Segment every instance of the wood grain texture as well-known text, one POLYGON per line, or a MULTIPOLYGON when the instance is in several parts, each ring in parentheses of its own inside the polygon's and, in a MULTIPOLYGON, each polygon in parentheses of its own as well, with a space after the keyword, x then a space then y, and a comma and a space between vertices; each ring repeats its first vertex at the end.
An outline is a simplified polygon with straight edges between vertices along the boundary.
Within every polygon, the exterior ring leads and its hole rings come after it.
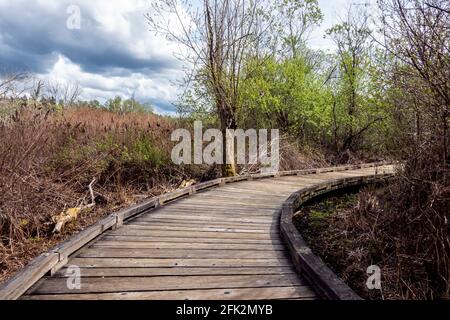
POLYGON ((77 294, 39 295, 23 296, 27 300, 53 300, 57 299, 64 300, 203 300, 206 296, 210 300, 263 300, 278 299, 276 300, 287 299, 309 300, 317 298, 315 293, 307 286, 276 287, 263 287, 256 290, 253 288, 238 288, 216 289, 188 290, 154 291, 128 292, 101 293, 93 294, 77 294))
MULTIPOLYGON (((249 181, 248 177, 238 177, 230 179, 219 179, 197 185, 146 201, 143 206, 137 205, 109 217, 101 227, 95 226, 85 238, 81 236, 62 247, 70 259, 50 276, 38 273, 29 281, 33 283, 42 278, 33 286, 25 285, 14 298, 23 295, 23 299, 313 299, 318 297, 303 276, 297 273, 289 252, 290 247, 285 246, 280 235, 280 216, 283 203, 295 191, 339 178, 350 178, 374 175, 375 168, 326 168, 318 173, 310 171, 294 171, 270 178, 255 176, 249 181), (81 290, 70 290, 67 285, 68 266, 78 266, 81 273, 81 290), (115 225, 114 221, 120 222, 121 226, 113 230, 107 229, 115 225)), ((57 263, 65 256, 58 256, 57 263)))

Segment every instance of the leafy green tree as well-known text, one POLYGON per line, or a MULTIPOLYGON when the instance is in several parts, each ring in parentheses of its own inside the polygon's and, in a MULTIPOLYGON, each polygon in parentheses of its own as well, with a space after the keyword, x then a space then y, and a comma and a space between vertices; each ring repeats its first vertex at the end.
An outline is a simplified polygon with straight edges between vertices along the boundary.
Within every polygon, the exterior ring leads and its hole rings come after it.
POLYGON ((111 112, 117 113, 121 113, 122 111, 122 99, 120 96, 116 96, 116 97, 107 101, 106 104, 107 109, 111 112))
POLYGON ((88 105, 89 103, 89 107, 90 106, 94 108, 100 108, 102 107, 101 103, 97 100, 96 99, 94 100, 89 101, 88 105))
POLYGON ((283 0, 276 2, 277 26, 276 31, 281 40, 281 53, 295 59, 299 56, 306 47, 306 43, 310 33, 314 27, 320 25, 323 19, 323 15, 320 8, 317 0, 283 0))
POLYGON ((335 25, 326 32, 336 45, 337 49, 336 58, 337 64, 334 69, 334 81, 330 81, 333 92, 333 100, 334 146, 337 153, 355 152, 363 147, 365 136, 372 127, 384 119, 377 108, 376 94, 377 90, 372 84, 374 80, 372 75, 376 69, 374 63, 374 52, 371 41, 371 30, 369 26, 369 16, 366 11, 357 5, 351 5, 345 18, 341 23, 335 25))
POLYGON ((323 86, 324 78, 302 58, 297 58, 278 62, 273 59, 267 59, 264 64, 260 64, 257 72, 252 72, 243 82, 241 121, 245 126, 268 127, 280 128, 305 141, 309 139, 315 140, 316 135, 326 135, 331 120, 329 111, 331 99, 331 95, 328 89, 323 86))
POLYGON ((128 99, 123 100, 120 96, 117 96, 113 99, 111 99, 106 102, 106 107, 109 111, 121 114, 136 112, 149 113, 153 113, 153 108, 150 103, 146 103, 142 104, 134 98, 134 96, 128 99))

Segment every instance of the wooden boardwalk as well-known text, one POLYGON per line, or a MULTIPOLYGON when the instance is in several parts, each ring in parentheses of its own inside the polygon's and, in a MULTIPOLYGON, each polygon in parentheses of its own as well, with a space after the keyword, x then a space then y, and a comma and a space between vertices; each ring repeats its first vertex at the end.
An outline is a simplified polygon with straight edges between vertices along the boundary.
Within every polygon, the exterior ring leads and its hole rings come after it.
POLYGON ((364 176, 374 174, 375 168, 364 169, 238 182, 212 189, 181 199, 139 216, 117 229, 106 232, 70 257, 68 263, 53 276, 41 278, 21 299, 316 299, 316 294, 294 268, 287 250, 280 237, 279 224, 279 209, 288 196, 301 188, 338 178, 364 176), (78 266, 81 273, 80 289, 68 289, 70 266, 78 266))

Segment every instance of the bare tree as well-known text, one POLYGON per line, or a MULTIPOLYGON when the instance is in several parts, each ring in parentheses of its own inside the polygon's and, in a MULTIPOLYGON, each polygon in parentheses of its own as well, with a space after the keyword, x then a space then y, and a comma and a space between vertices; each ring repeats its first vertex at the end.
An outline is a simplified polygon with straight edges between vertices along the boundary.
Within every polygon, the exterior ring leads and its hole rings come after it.
POLYGON ((31 92, 31 98, 35 101, 36 101, 40 98, 43 93, 43 89, 45 88, 45 84, 43 80, 39 79, 37 79, 34 83, 31 92))
MULTIPOLYGON (((400 212, 407 212, 403 217, 405 226, 416 223, 417 238, 411 239, 410 233, 399 239, 397 247, 403 248, 402 257, 415 257, 415 263, 419 260, 426 270, 430 270, 428 282, 438 289, 439 294, 426 287, 426 294, 433 297, 441 295, 447 297, 450 293, 450 244, 448 230, 449 213, 448 209, 449 201, 448 129, 450 102, 450 7, 449 0, 381 0, 383 40, 381 43, 392 58, 392 62, 387 70, 389 85, 394 89, 391 100, 397 125, 401 128, 396 138, 398 143, 398 155, 404 162, 399 179, 399 187, 395 195, 395 202, 400 212), (417 258, 417 252, 421 252, 423 257, 417 258)), ((415 284, 405 282, 406 290, 411 291, 410 287, 415 284)), ((398 268, 400 275, 404 272, 402 268, 398 268)))
POLYGON ((23 72, 18 72, 16 73, 8 73, 0 74, 0 98, 3 99, 9 97, 17 97, 24 93, 27 88, 26 83, 30 78, 30 74, 23 72))
POLYGON ((31 77, 28 73, 20 72, 0 72, 0 121, 7 119, 15 113, 19 109, 27 104, 27 97, 23 94, 29 91, 29 85, 31 77))
MULTIPOLYGON (((221 129, 225 134, 226 129, 235 129, 239 102, 239 86, 245 57, 254 50, 263 28, 258 27, 258 15, 263 7, 263 0, 204 0, 201 6, 196 8, 176 0, 167 0, 156 3, 153 15, 148 14, 147 18, 153 30, 184 46, 186 53, 182 58, 193 66, 195 81, 200 82, 205 86, 207 93, 213 98, 221 129)), ((225 150, 222 170, 223 176, 231 176, 237 174, 230 150, 225 150)))
POLYGON ((443 166, 447 166, 448 152, 448 122, 450 103, 450 30, 450 2, 443 0, 409 0, 382 0, 379 5, 383 7, 382 26, 384 33, 384 40, 382 44, 396 60, 391 69, 392 73, 391 79, 393 85, 405 92, 405 98, 412 103, 404 103, 398 106, 399 111, 403 110, 405 116, 411 108, 414 115, 413 126, 415 130, 416 143, 423 145, 428 143, 440 145, 440 158, 443 166))
POLYGON ((57 103, 61 102, 65 106, 70 106, 74 104, 81 95, 82 91, 78 83, 74 82, 63 82, 53 81, 49 80, 46 85, 47 93, 46 95, 57 103))

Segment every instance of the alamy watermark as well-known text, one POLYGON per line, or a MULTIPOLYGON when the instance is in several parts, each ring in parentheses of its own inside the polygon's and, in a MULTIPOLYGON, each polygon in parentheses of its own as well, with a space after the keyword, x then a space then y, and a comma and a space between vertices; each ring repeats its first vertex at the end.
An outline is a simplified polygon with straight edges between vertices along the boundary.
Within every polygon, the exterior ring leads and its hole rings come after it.
POLYGON ((379 266, 376 265, 372 265, 367 268, 367 273, 369 276, 366 282, 366 285, 369 290, 381 290, 381 270, 379 266))
POLYGON ((176 164, 207 164, 211 165, 216 164, 228 164, 251 165, 261 164, 261 173, 278 172, 280 159, 279 150, 279 129, 274 129, 270 130, 270 143, 268 140, 269 130, 265 129, 258 130, 254 129, 249 129, 245 131, 242 129, 227 129, 225 133, 225 138, 223 132, 217 129, 207 129, 203 134, 203 126, 201 121, 194 121, 194 136, 192 140, 190 131, 186 129, 178 129, 173 132, 170 139, 175 142, 179 142, 172 150, 172 161, 176 164), (204 142, 209 143, 204 148, 204 142))
POLYGON ((82 20, 81 14, 81 10, 79 6, 75 5, 71 5, 69 6, 68 6, 66 11, 69 16, 66 21, 66 27, 70 30, 77 30, 81 29, 81 18, 82 20))
POLYGON ((69 290, 81 290, 81 270, 79 266, 74 265, 70 265, 67 269, 65 274, 67 278, 66 285, 69 290))

